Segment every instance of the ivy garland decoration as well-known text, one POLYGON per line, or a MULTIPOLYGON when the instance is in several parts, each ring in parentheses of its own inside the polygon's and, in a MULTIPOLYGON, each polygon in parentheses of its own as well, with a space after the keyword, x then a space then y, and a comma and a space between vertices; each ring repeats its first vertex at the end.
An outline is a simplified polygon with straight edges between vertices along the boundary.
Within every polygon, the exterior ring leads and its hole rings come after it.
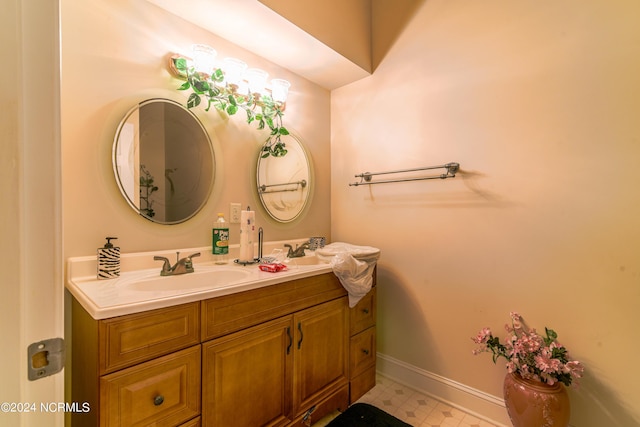
POLYGON ((238 94, 233 86, 224 84, 224 72, 219 68, 215 69, 211 75, 198 72, 190 66, 185 58, 175 57, 171 59, 175 68, 180 74, 186 77, 186 81, 177 90, 192 90, 187 102, 187 108, 191 109, 202 104, 203 99, 206 103, 205 111, 209 111, 211 106, 230 115, 234 115, 241 109, 245 111, 248 125, 256 121, 258 131, 269 127, 270 133, 262 149, 261 157, 265 158, 269 156, 281 157, 287 154, 286 144, 280 138, 290 133, 283 125, 283 112, 280 105, 274 102, 270 95, 238 94))

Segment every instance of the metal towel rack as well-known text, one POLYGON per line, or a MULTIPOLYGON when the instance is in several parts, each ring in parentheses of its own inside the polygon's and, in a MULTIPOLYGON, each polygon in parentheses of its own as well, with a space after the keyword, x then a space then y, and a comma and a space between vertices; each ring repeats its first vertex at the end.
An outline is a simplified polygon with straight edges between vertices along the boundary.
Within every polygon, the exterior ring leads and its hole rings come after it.
POLYGON ((307 185, 307 180, 301 180, 299 181, 291 182, 278 184, 260 185, 258 188, 259 193, 264 193, 262 194, 281 192, 297 191, 299 189, 304 189, 307 185), (295 188, 291 188, 275 189, 267 192, 267 188, 273 187, 290 186, 295 184, 295 188))
POLYGON ((374 173, 366 172, 354 176, 361 179, 359 182, 349 183, 349 186, 370 185, 384 183, 388 183, 437 179, 441 179, 454 178, 460 167, 459 163, 452 162, 444 165, 432 166, 410 169, 399 170, 386 172, 378 172, 374 173), (372 181, 372 177, 378 175, 394 174, 412 172, 427 170, 431 170, 434 169, 446 169, 446 173, 433 176, 426 176, 406 178, 393 179, 376 181, 372 181))

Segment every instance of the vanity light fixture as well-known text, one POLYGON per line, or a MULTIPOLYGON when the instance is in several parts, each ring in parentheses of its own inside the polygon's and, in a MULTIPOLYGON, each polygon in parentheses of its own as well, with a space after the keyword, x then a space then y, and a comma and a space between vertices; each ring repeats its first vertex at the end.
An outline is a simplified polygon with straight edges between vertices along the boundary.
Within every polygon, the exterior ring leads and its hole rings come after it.
POLYGON ((195 43, 192 47, 192 57, 176 54, 171 57, 169 69, 173 75, 186 81, 177 90, 191 90, 187 103, 188 108, 198 107, 204 100, 206 104, 205 111, 209 111, 211 106, 232 116, 241 109, 245 111, 248 123, 256 122, 259 129, 269 128, 271 132, 263 149, 263 155, 277 157, 284 156, 287 151, 280 137, 289 133, 282 123, 290 83, 282 79, 273 79, 268 86, 268 72, 257 68, 248 68, 247 64, 237 58, 226 58, 221 61, 216 61, 217 52, 209 46, 195 43))

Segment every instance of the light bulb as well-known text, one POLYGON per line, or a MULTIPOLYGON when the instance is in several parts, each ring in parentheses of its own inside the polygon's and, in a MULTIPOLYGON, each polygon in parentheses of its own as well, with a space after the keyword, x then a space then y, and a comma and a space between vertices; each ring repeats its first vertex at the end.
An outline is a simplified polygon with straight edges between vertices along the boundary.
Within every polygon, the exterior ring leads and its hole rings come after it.
POLYGON ((264 91, 266 83, 268 77, 268 73, 263 70, 255 68, 250 69, 246 70, 245 75, 249 85, 249 89, 251 93, 258 93, 262 94, 264 91))
POLYGON ((288 81, 281 79, 272 79, 271 82, 272 98, 274 102, 285 103, 287 98, 289 89, 291 85, 288 81))
POLYGON ((225 75, 225 83, 239 86, 242 79, 244 73, 247 68, 247 64, 240 60, 235 58, 228 57, 224 59, 222 67, 225 75))
POLYGON ((193 56, 193 60, 195 71, 210 75, 212 74, 214 68, 215 60, 217 53, 214 49, 209 46, 202 44, 195 44, 192 46, 193 56))

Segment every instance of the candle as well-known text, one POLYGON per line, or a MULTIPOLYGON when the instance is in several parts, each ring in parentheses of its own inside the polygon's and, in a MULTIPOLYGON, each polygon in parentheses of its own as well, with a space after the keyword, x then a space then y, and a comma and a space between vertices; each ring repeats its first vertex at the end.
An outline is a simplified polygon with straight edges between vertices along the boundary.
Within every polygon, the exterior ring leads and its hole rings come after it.
POLYGON ((254 262, 254 244, 255 218, 255 212, 251 211, 248 206, 246 211, 241 211, 240 238, 240 247, 239 262, 254 262))

